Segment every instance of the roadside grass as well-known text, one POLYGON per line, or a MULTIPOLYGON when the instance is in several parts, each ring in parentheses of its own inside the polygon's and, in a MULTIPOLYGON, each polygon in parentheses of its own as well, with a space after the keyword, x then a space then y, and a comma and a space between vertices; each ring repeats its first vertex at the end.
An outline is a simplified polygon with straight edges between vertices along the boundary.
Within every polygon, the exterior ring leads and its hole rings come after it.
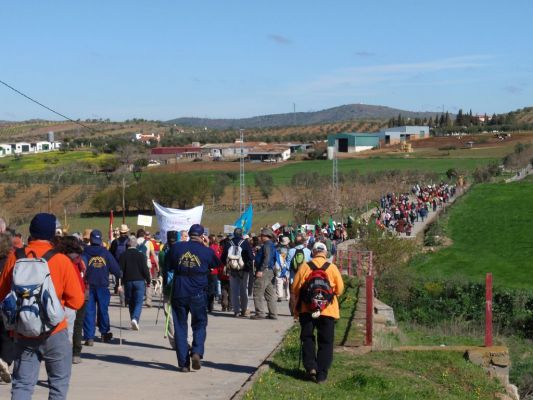
POLYGON ((292 328, 284 340, 282 348, 273 358, 270 364, 270 369, 261 375, 244 398, 249 399, 320 399, 328 398, 335 399, 450 399, 495 399, 495 393, 502 391, 497 382, 490 380, 482 369, 466 361, 461 354, 444 352, 394 352, 390 351, 374 352, 364 355, 354 355, 347 353, 335 353, 332 367, 329 372, 328 381, 323 385, 317 385, 305 379, 305 375, 302 367, 298 368, 299 336, 299 328, 292 328))
POLYGON ((104 160, 112 157, 112 155, 106 154, 99 154, 95 155, 89 151, 72 151, 64 152, 54 151, 52 152, 33 154, 26 154, 19 158, 12 156, 4 158, 0 164, 8 166, 6 171, 11 172, 23 173, 40 172, 49 169, 73 165, 75 163, 85 162, 93 164, 97 164, 104 160))
MULTIPOLYGON (((483 346, 484 334, 483 327, 467 321, 447 321, 433 326, 429 326, 406 322, 399 322, 399 333, 378 334, 375 340, 381 348, 388 349, 399 346, 483 346)), ((508 347, 511 360, 511 366, 509 374, 511 383, 517 385, 522 393, 533 388, 533 340, 521 338, 516 336, 505 336, 495 335, 494 340, 494 345, 503 345, 508 347)))
POLYGON ((533 257, 532 235, 533 217, 531 210, 531 199, 533 199, 533 185, 529 182, 518 182, 509 184, 484 184, 475 186, 452 207, 446 220, 440 222, 445 224, 445 230, 453 242, 451 246, 440 250, 435 253, 419 255, 411 262, 417 271, 425 276, 467 279, 478 281, 483 280, 487 272, 493 272, 494 285, 513 288, 533 288, 533 274, 531 274, 531 261, 533 257))
MULTIPOLYGON (((296 325, 287 332, 280 349, 269 363, 269 369, 260 375, 250 390, 245 394, 244 399, 345 399, 446 399, 495 399, 495 393, 502 391, 497 383, 488 379, 485 373, 481 369, 466 361, 461 354, 444 352, 400 352, 384 351, 374 352, 364 355, 355 355, 348 352, 335 352, 333 364, 330 370, 327 383, 323 385, 317 385, 306 379, 303 366, 299 365, 300 342, 299 338, 300 326, 296 325)), ((341 318, 336 324, 335 345, 340 345, 356 330, 349 323, 356 305, 356 283, 353 279, 340 299, 341 309, 341 318)))

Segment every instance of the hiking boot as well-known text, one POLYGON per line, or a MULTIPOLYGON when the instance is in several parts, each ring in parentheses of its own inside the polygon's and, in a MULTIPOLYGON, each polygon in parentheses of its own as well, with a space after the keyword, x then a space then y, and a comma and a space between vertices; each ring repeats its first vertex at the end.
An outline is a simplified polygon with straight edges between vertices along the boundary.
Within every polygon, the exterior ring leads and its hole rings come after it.
POLYGON ((80 364, 82 361, 81 357, 79 356, 73 356, 72 360, 72 364, 80 364))
POLYGON ((137 320, 133 319, 131 321, 131 329, 137 331, 139 331, 139 326, 137 320))
POLYGON ((180 367, 178 368, 179 372, 186 373, 190 372, 190 368, 188 367, 180 367))
POLYGON ((113 336, 112 332, 108 332, 104 334, 102 334, 102 339, 105 343, 109 343, 113 337, 113 336))
POLYGON ((6 383, 11 383, 11 375, 9 369, 9 367, 7 363, 1 359, 0 360, 0 379, 6 383))
POLYGON ((93 339, 89 339, 85 341, 84 344, 86 346, 94 346, 94 341, 93 339))
POLYGON ((250 315, 250 311, 248 310, 244 310, 246 311, 241 312, 241 316, 245 317, 249 317, 250 315))
POLYGON ((201 367, 201 358, 199 354, 195 353, 193 353, 191 357, 192 368, 195 370, 199 370, 201 367))
POLYGON ((310 380, 315 381, 316 381, 316 377, 317 373, 316 369, 311 369, 307 371, 307 375, 310 380))

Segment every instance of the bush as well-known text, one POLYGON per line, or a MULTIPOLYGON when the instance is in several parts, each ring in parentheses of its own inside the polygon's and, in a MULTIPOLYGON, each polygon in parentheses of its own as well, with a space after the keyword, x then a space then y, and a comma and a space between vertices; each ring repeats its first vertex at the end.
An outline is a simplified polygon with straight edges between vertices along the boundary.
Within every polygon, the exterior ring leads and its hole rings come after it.
MULTIPOLYGON (((403 289, 399 291, 396 285, 391 287, 382 286, 382 299, 395 308, 395 312, 399 319, 427 325, 431 325, 447 321, 455 320, 472 321, 482 324, 485 314, 485 284, 470 282, 460 282, 449 280, 437 280, 409 279, 401 278, 403 289)), ((495 326, 500 332, 523 337, 529 339, 533 339, 533 292, 513 289, 493 288, 493 318, 495 326)))

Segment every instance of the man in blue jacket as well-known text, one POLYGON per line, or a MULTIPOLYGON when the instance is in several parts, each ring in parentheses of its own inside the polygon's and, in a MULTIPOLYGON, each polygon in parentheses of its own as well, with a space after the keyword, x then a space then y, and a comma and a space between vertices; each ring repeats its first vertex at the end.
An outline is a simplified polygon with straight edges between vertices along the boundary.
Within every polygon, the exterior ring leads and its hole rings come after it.
POLYGON ((189 372, 191 364, 193 369, 197 370, 201 368, 201 360, 204 354, 204 346, 206 338, 206 330, 208 318, 207 307, 208 274, 210 270, 220 265, 220 261, 213 250, 207 247, 207 242, 203 240, 204 230, 203 225, 193 224, 188 233, 190 238, 189 242, 178 242, 172 245, 166 257, 169 270, 174 271, 174 281, 172 293, 172 304, 176 350, 179 368, 181 372, 189 372), (187 341, 188 327, 188 315, 190 311, 191 317, 191 325, 193 333, 193 341, 190 349, 187 341))
POLYGON ((109 273, 113 274, 118 282, 121 277, 121 270, 114 256, 106 249, 102 245, 102 233, 98 230, 93 230, 90 235, 90 245, 85 248, 82 257, 87 267, 85 278, 88 286, 89 294, 83 325, 83 334, 86 346, 92 346, 94 342, 95 332, 95 321, 98 320, 98 326, 104 342, 109 342, 113 336, 110 330, 110 326, 108 309, 110 300, 109 281, 109 273))
POLYGON ((256 271, 254 285, 253 296, 256 314, 250 318, 258 320, 267 318, 270 319, 277 319, 277 307, 276 302, 277 298, 274 283, 274 268, 276 261, 276 248, 273 242, 274 234, 270 228, 262 228, 260 236, 263 244, 256 256, 255 265, 256 271), (268 315, 265 316, 264 301, 267 300, 268 315))

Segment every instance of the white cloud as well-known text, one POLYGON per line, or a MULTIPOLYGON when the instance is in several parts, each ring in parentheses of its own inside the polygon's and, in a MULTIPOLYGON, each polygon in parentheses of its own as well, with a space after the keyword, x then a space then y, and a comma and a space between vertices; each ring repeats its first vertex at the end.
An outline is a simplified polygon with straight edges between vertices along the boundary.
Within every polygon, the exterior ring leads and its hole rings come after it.
POLYGON ((352 91, 357 87, 367 86, 370 84, 393 81, 398 82, 408 78, 415 74, 476 68, 480 68, 484 67, 492 56, 482 55, 471 55, 473 56, 456 57, 437 60, 414 63, 403 63, 387 64, 339 69, 310 81, 288 87, 286 93, 292 95, 317 94, 340 93, 338 92, 352 91))

